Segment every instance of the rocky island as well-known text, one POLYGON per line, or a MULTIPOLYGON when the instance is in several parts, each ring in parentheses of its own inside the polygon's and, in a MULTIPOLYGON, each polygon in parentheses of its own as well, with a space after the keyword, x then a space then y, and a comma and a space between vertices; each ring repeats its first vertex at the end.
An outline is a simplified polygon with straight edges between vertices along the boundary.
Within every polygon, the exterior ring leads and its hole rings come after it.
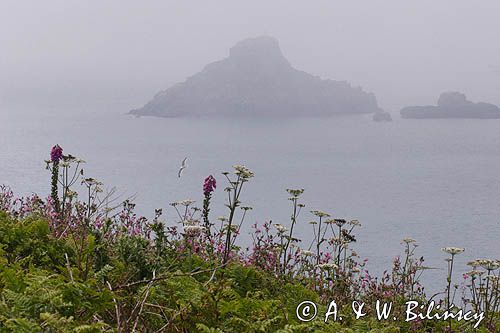
POLYGON ((389 112, 381 111, 373 114, 373 121, 378 122, 388 122, 392 121, 392 117, 390 113, 389 112))
POLYGON ((465 95, 459 92, 447 92, 440 95, 436 106, 417 106, 405 107, 400 111, 402 118, 413 118, 417 119, 436 118, 467 118, 490 119, 500 119, 500 109, 498 106, 488 103, 475 103, 468 100, 465 95))
POLYGON ((358 114, 381 112, 374 95, 343 81, 325 80, 294 68, 283 55, 276 39, 271 37, 258 37, 241 41, 231 48, 227 58, 207 65, 202 71, 158 94, 149 102, 141 108, 129 112, 134 115, 141 116, 175 117, 182 116, 240 115, 250 116, 255 115, 278 116, 325 116, 337 114, 358 114))

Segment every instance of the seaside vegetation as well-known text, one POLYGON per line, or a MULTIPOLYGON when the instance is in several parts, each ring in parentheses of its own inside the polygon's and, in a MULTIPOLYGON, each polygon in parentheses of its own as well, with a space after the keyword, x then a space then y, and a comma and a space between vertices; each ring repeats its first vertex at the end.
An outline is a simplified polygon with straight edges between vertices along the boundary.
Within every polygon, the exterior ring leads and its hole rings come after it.
POLYGON ((7 186, 0 187, 0 332, 313 332, 496 332, 500 330, 499 270, 500 262, 496 259, 478 259, 469 263, 471 269, 460 282, 452 280, 456 257, 465 249, 453 247, 444 248, 448 273, 442 293, 427 296, 419 279, 426 269, 423 258, 418 256, 416 241, 410 238, 402 240, 402 254, 393 260, 393 265, 379 277, 372 276, 355 250, 356 232, 361 226, 360 221, 343 219, 319 210, 309 210, 300 198, 304 189, 286 189, 291 211, 289 221, 256 223, 251 226, 251 241, 246 248, 238 240, 251 207, 242 203, 242 194, 254 175, 246 166, 236 165, 231 172, 223 172, 219 180, 212 176, 207 177, 201 189, 201 208, 192 200, 182 200, 169 204, 179 219, 165 222, 162 209, 157 209, 151 219, 136 215, 133 200, 119 200, 114 191, 105 191, 102 183, 82 172, 83 160, 64 154, 61 147, 54 146, 46 163, 51 176, 51 194, 46 200, 36 195, 18 199, 7 186), (457 307, 485 313, 485 318, 476 330, 473 322, 450 320, 421 320, 405 321, 404 306, 408 300, 418 300, 422 305, 434 300, 443 306, 436 314, 455 303, 457 307), (318 304, 318 318, 308 322, 299 321, 296 307, 306 299, 318 304), (227 215, 217 218, 210 216, 212 196, 219 185, 220 197, 226 198, 227 215), (398 320, 377 320, 374 307, 377 300, 393 304, 393 315, 398 320), (332 299, 339 305, 341 320, 323 320, 332 299), (364 302, 367 315, 357 320, 350 307, 355 300, 364 302), (309 224, 312 239, 297 239, 297 224, 309 224), (222 179, 226 186, 221 189, 222 179))

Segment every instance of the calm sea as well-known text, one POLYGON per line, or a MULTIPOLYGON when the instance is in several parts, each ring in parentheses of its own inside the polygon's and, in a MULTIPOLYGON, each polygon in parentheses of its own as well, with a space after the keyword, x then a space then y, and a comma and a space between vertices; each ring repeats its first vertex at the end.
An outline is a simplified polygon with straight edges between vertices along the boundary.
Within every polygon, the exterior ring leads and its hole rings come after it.
POLYGON ((301 216, 297 232, 304 238, 312 237, 308 222, 314 217, 308 211, 316 208, 331 213, 334 217, 360 220, 363 225, 358 232, 357 253, 368 260, 369 269, 377 274, 390 266, 391 261, 402 249, 400 242, 405 236, 418 240, 417 254, 425 256, 427 264, 441 269, 424 272, 424 280, 435 290, 445 285, 445 255, 439 248, 447 246, 466 247, 466 252, 457 258, 457 276, 467 269, 465 262, 478 257, 500 258, 500 120, 402 120, 398 117, 391 123, 374 123, 369 116, 360 116, 314 119, 177 119, 137 118, 123 115, 123 111, 63 110, 22 110, 2 109, 0 115, 0 182, 9 185, 21 196, 34 192, 45 195, 49 193, 49 176, 42 161, 47 158, 52 145, 58 142, 67 152, 87 160, 85 167, 87 175, 97 178, 109 186, 116 186, 123 197, 135 194, 140 214, 152 216, 154 208, 163 208, 171 224, 174 216, 168 202, 189 198, 202 202, 201 186, 205 177, 212 173, 219 182, 213 210, 214 217, 224 214, 224 179, 220 173, 235 164, 244 164, 256 173, 242 195, 243 203, 254 208, 248 216, 241 242, 248 245, 249 224, 267 220, 288 225, 290 210, 286 188, 304 188, 303 202, 307 205, 301 216), (188 157, 188 167, 180 180, 176 175, 183 157, 188 157))

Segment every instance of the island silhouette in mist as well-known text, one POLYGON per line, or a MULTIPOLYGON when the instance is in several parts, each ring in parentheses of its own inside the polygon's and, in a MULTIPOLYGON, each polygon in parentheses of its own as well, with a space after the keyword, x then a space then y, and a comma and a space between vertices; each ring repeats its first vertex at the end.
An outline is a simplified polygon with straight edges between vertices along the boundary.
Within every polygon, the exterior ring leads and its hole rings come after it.
POLYGON ((360 114, 381 112, 374 94, 363 91, 360 87, 353 87, 348 82, 322 79, 294 68, 282 54, 278 40, 272 37, 264 36, 242 40, 230 49, 229 57, 206 65, 202 71, 171 87, 157 94, 154 98, 141 108, 130 111, 130 114, 140 116, 177 117, 186 116, 239 115, 250 116, 255 115, 278 116, 325 116, 339 114, 360 114))
POLYGON ((435 118, 464 118, 487 119, 500 119, 500 108, 493 104, 481 102, 477 103, 472 102, 467 99, 465 94, 458 92, 445 92, 440 95, 436 106, 415 106, 405 107, 400 111, 402 118, 414 118, 418 119, 435 118))

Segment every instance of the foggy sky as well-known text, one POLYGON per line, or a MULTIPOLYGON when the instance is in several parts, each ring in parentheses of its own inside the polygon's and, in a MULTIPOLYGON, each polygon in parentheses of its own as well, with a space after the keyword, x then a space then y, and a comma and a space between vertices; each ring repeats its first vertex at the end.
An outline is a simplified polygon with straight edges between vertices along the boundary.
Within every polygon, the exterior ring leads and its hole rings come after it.
POLYGON ((0 100, 4 105, 51 106, 99 105, 128 110, 143 105, 157 92, 201 70, 205 64, 227 56, 229 48, 241 39, 263 35, 278 37, 283 52, 294 67, 325 78, 344 80, 375 93, 381 106, 393 112, 405 105, 434 104, 440 92, 451 90, 463 91, 472 101, 485 101, 500 105, 500 0, 426 0, 412 1, 390 0, 302 1, 238 0, 198 1, 132 1, 126 0, 86 1, 56 0, 38 1, 0 0, 0 100))

